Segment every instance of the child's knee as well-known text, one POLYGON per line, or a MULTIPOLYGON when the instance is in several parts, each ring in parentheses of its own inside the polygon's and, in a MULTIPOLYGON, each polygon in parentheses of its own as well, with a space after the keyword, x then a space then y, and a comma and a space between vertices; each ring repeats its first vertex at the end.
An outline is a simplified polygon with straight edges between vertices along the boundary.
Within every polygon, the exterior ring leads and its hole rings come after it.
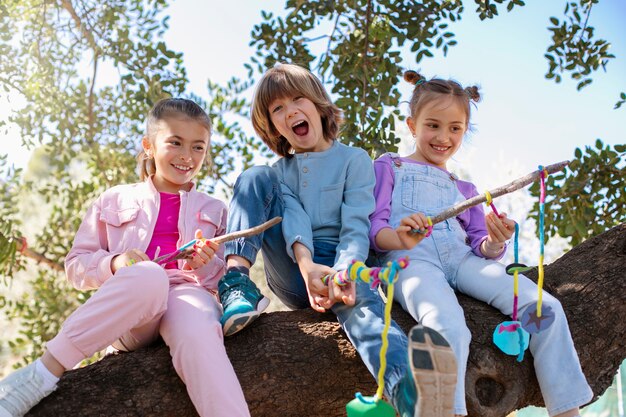
POLYGON ((542 309, 549 308, 556 318, 565 317, 565 313, 562 305, 560 301, 550 294, 544 293, 542 304, 542 309))
POLYGON ((449 343, 469 348, 470 343, 472 338, 471 332, 465 323, 464 323, 451 326, 444 336, 448 340, 448 334, 450 338, 449 343))
POLYGON ((163 268, 155 263, 151 262, 141 262, 132 266, 135 270, 133 276, 125 278, 132 281, 132 285, 129 286, 129 292, 132 293, 132 298, 141 303, 158 304, 165 304, 169 293, 169 279, 167 274, 163 268))
POLYGON ((270 185, 278 183, 278 177, 275 171, 271 167, 262 165, 264 166, 256 165, 258 166, 253 166, 247 169, 240 174, 236 182, 236 187, 243 184, 250 185, 254 184, 263 185, 270 185))

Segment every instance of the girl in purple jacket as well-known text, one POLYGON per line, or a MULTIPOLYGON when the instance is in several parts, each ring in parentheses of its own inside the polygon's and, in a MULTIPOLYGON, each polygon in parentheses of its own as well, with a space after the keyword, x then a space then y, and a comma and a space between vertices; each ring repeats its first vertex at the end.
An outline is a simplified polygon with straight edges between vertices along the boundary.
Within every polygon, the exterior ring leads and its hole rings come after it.
POLYGON ((151 261, 160 254, 168 254, 196 237, 212 238, 225 232, 226 208, 224 203, 196 190, 193 181, 208 157, 211 127, 207 114, 195 102, 185 99, 165 99, 158 102, 148 115, 146 136, 142 140, 143 149, 138 158, 142 183, 116 186, 104 192, 89 209, 78 231, 65 263, 67 278, 80 290, 98 289, 88 300, 68 317, 58 335, 48 342, 43 357, 0 381, 0 417, 22 416, 43 398, 55 390, 57 382, 64 372, 110 345, 119 350, 130 351, 150 344, 160 335, 169 347, 174 367, 182 380, 197 411, 202 416, 250 416, 243 393, 225 350, 220 320, 222 310, 216 295, 217 283, 224 273, 223 250, 209 240, 197 242, 191 258, 171 262, 162 267, 151 261))
MULTIPOLYGON (((450 343, 457 359, 458 373, 455 401, 455 415, 466 415, 465 392, 465 374, 471 337, 462 309, 455 295, 457 291, 488 303, 508 315, 512 314, 511 294, 513 284, 505 272, 503 265, 497 262, 504 254, 506 241, 512 237, 515 223, 504 215, 484 214, 481 205, 470 208, 457 217, 434 225, 431 237, 413 231, 427 229, 427 216, 433 216, 461 201, 479 194, 473 184, 460 180, 447 170, 446 164, 459 148, 469 125, 471 101, 479 101, 478 87, 462 88, 457 82, 438 79, 427 80, 414 71, 407 71, 404 79, 415 85, 410 104, 410 116, 406 121, 415 141, 415 152, 405 158, 389 153, 375 161, 376 184, 375 188, 376 208, 371 217, 370 241, 385 261, 409 256, 409 267, 401 272, 394 297, 414 319, 442 334, 450 343)), ((582 372, 562 307, 554 297, 543 293, 543 304, 555 314, 555 320, 549 328, 532 336, 529 347, 533 354, 536 372, 548 412, 551 416, 568 417, 580 415, 578 407, 590 401, 593 395, 582 372)), ((521 311, 537 303, 537 285, 520 275, 519 292, 519 307, 521 311)))

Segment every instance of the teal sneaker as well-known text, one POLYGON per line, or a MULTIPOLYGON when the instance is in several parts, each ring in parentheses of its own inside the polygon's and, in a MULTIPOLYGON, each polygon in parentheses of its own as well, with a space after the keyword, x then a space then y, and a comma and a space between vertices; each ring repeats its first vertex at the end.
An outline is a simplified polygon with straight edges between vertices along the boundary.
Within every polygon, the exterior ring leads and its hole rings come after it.
POLYGON ((231 336, 244 328, 258 317, 267 308, 270 300, 262 294, 255 284, 247 275, 237 271, 231 271, 224 276, 218 283, 219 296, 224 312, 220 321, 222 326, 224 335, 231 336))
POLYGON ((456 362, 453 351, 444 337, 434 330, 417 324, 408 333, 408 345, 409 372, 393 387, 393 402, 401 417, 449 417, 454 415, 454 397, 457 374, 456 362))

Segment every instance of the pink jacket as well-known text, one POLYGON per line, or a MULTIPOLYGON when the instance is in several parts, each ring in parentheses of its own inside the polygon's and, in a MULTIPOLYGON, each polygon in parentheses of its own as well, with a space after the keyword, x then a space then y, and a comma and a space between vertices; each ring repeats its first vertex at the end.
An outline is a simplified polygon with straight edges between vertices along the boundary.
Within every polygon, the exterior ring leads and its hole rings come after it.
MULTIPOLYGON (((116 186, 104 192, 92 205, 87 212, 76 234, 72 247, 65 260, 65 268, 68 279, 77 289, 85 290, 98 288, 113 275, 110 267, 112 258, 131 249, 138 249, 145 252, 152 237, 159 210, 160 197, 151 180, 140 183, 116 186)), ((224 234, 227 215, 226 205, 221 201, 195 190, 195 184, 189 192, 181 191, 181 206, 178 226, 180 237, 177 246, 181 246, 194 238, 195 230, 202 229, 203 237, 210 238, 224 234)), ((215 290, 219 279, 223 276, 225 268, 222 245, 216 255, 207 265, 196 270, 186 270, 186 261, 178 260, 178 269, 166 269, 172 284, 195 281, 209 290, 215 290)))

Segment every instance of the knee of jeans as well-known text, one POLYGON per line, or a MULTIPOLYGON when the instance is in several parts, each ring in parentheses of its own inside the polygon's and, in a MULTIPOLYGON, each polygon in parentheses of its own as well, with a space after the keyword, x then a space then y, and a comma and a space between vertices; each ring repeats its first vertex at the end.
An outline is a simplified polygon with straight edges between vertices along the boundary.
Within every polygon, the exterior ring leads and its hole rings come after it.
POLYGON ((556 318, 565 316, 564 310, 560 301, 553 296, 545 292, 544 291, 542 299, 542 308, 549 307, 556 318))
POLYGON ((279 183, 277 175, 273 168, 264 165, 262 166, 254 166, 249 168, 240 174, 236 182, 235 187, 240 186, 244 184, 249 185, 253 184, 263 186, 272 186, 279 183))
POLYGON ((451 346, 461 347, 468 349, 472 338, 472 334, 464 321, 455 325, 451 325, 441 331, 442 334, 446 339, 451 346))
POLYGON ((295 294, 291 293, 287 295, 282 294, 279 292, 273 291, 278 296, 282 303, 292 310, 299 310, 308 308, 310 305, 308 298, 304 298, 295 294))

